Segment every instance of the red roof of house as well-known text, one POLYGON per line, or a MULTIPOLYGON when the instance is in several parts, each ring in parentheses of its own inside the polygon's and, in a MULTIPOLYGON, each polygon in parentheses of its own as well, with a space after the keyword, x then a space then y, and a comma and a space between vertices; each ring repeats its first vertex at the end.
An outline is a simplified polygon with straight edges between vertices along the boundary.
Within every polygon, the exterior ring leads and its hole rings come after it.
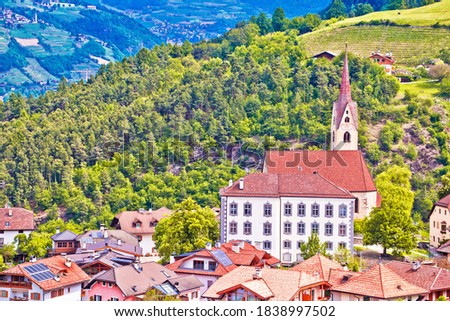
POLYGON ((28 230, 26 231, 34 230, 34 213, 30 211, 23 208, 0 208, 0 230, 7 231, 28 230))
POLYGON ((450 240, 446 242, 440 246, 437 250, 437 251, 442 253, 446 253, 450 254, 450 240))
POLYGON ((422 265, 416 270, 413 269, 411 263, 395 261, 391 261, 387 263, 386 262, 386 266, 406 280, 411 283, 421 287, 429 291, 446 290, 450 290, 450 271, 442 268, 431 266, 426 265, 422 265))
POLYGON ((226 243, 220 245, 220 249, 225 252, 234 264, 240 266, 240 265, 253 266, 262 266, 267 265, 271 266, 280 263, 280 260, 263 250, 258 249, 254 246, 246 242, 233 240, 226 243), (233 245, 239 242, 239 252, 233 251, 233 245))
POLYGON ((49 258, 38 260, 35 262, 28 262, 20 264, 10 269, 1 272, 0 275, 18 275, 25 276, 44 290, 47 291, 81 283, 90 280, 90 277, 76 264, 71 261, 70 268, 65 264, 66 258, 62 256, 54 256, 49 258), (24 269, 25 267, 35 265, 41 263, 48 267, 53 274, 59 276, 59 282, 53 278, 48 280, 40 281, 35 280, 29 272, 24 269))
POLYGON ((193 254, 178 260, 166 266, 169 269, 178 273, 190 274, 197 275, 207 275, 219 277, 224 275, 238 267, 234 264, 224 264, 209 250, 204 249, 194 253, 193 254), (203 259, 206 258, 213 259, 217 263, 217 267, 214 271, 195 269, 183 267, 183 264, 187 261, 197 259, 203 259))
POLYGON ((224 196, 267 197, 293 196, 304 197, 323 197, 346 198, 354 198, 354 196, 344 189, 337 186, 319 174, 276 174, 254 173, 244 177, 244 188, 239 190, 239 181, 234 182, 233 185, 222 189, 220 194, 224 196))
POLYGON ((348 271, 341 269, 343 268, 335 269, 333 268, 329 270, 329 276, 327 281, 331 284, 332 288, 345 283, 347 282, 353 277, 361 275, 361 273, 359 272, 348 271))
POLYGON ((254 279, 255 267, 241 266, 215 281, 211 286, 202 296, 206 298, 219 299, 226 293, 239 288, 245 288, 249 290, 259 297, 265 300, 282 301, 288 301, 292 299, 300 289, 305 289, 314 287, 322 284, 329 285, 328 283, 313 276, 303 272, 288 270, 266 268, 262 268, 260 277, 254 279))
POLYGON ((291 268, 291 270, 296 271, 300 271, 308 273, 314 275, 323 280, 328 281, 331 269, 342 270, 342 266, 338 263, 329 259, 321 254, 317 254, 306 260, 291 268))
POLYGON ((446 196, 437 201, 434 205, 437 206, 445 207, 450 210, 450 194, 446 196))
MULTIPOLYGON (((379 53, 374 53, 368 58, 375 59, 373 58, 378 58, 385 59, 385 61, 384 62, 389 64, 391 65, 395 63, 395 59, 391 56, 383 55, 379 53)), ((379 63, 383 63, 382 61, 379 63)))
POLYGON ((392 299, 407 296, 425 294, 429 292, 425 289, 415 285, 407 281, 393 271, 388 266, 381 264, 376 264, 375 266, 358 276, 354 276, 344 284, 335 286, 332 289, 333 291, 349 293, 357 295, 366 296, 383 299, 392 299))
POLYGON ((173 211, 165 207, 162 207, 157 210, 147 211, 125 211, 120 213, 116 215, 113 221, 112 225, 115 226, 119 225, 120 229, 132 234, 153 234, 155 229, 152 223, 159 222, 163 218, 173 213, 173 211), (139 228, 132 226, 136 222, 140 222, 141 224, 139 228))
POLYGON ((264 172, 270 174, 298 174, 299 172, 305 174, 319 173, 322 177, 336 185, 345 189, 351 192, 363 192, 376 191, 375 185, 361 152, 359 151, 333 151, 321 150, 315 151, 299 150, 297 151, 268 151, 265 157, 264 172))

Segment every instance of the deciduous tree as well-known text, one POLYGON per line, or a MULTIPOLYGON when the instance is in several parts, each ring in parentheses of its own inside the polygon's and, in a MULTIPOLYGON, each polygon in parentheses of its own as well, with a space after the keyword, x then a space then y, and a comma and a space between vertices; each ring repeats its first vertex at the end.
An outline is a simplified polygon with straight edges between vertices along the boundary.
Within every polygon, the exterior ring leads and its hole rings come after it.
POLYGON ((321 243, 319 237, 317 233, 312 233, 308 238, 307 242, 302 244, 301 247, 301 254, 304 260, 305 260, 319 253, 323 255, 326 255, 326 243, 321 243))

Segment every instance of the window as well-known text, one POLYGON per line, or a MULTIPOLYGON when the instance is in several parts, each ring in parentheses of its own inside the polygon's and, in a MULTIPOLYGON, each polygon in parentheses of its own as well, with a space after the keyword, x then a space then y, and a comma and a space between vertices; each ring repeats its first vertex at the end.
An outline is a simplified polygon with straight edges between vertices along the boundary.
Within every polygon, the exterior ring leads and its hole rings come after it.
POLYGON ((104 280, 102 283, 103 288, 104 287, 106 287, 106 282, 104 280))
POLYGON ((196 260, 194 260, 193 263, 193 268, 196 269, 200 270, 204 270, 204 261, 196 260))
POLYGON ((267 236, 272 234, 272 224, 269 222, 267 222, 263 224, 263 234, 267 236))
POLYGON ((328 236, 332 236, 333 234, 333 224, 331 223, 326 223, 325 226, 325 235, 328 236))
POLYGON ((30 300, 34 300, 39 301, 40 299, 40 293, 34 292, 33 291, 30 295, 30 300))
POLYGON ((291 234, 292 230, 292 226, 291 222, 285 222, 284 225, 284 234, 291 234))
POLYGON ((445 221, 442 221, 441 224, 441 233, 446 233, 447 227, 447 225, 445 221))
POLYGON ((18 233, 21 234, 25 232, 23 230, 19 230, 18 233))
POLYGON ((333 205, 329 204, 328 203, 325 207, 325 217, 329 218, 333 217, 333 205))
POLYGON ((289 262, 290 260, 291 262, 291 254, 289 253, 284 253, 283 256, 283 261, 289 262))
POLYGON ((251 216, 252 214, 252 204, 250 203, 245 203, 244 206, 244 216, 251 216))
POLYGON ((301 254, 302 253, 298 253, 297 252, 296 257, 297 262, 299 262, 303 260, 303 258, 301 254))
POLYGON ((10 226, 10 222, 5 222, 5 226, 8 227, 10 226))
POLYGON ((326 242, 326 249, 330 251, 334 250, 333 249, 333 243, 331 242, 326 242))
POLYGON ((209 263, 208 261, 208 270, 211 271, 215 271, 217 267, 217 263, 215 262, 210 261, 209 263))
MULTIPOLYGON (((51 298, 55 298, 56 297, 65 295, 64 294, 64 290, 62 287, 61 289, 55 290, 51 292, 51 298)), ((101 301, 101 300, 102 299, 98 300, 101 301)), ((101 299, 101 296, 100 297, 101 299)))
POLYGON ((236 216, 238 213, 238 208, 237 203, 234 202, 230 204, 230 215, 232 216, 236 216))
POLYGON ((292 205, 291 203, 288 203, 284 204, 284 215, 287 216, 291 216, 292 214, 292 205))
POLYGON ((312 204, 311 209, 311 216, 314 217, 319 217, 319 205, 317 204, 312 204))
POLYGON ((111 297, 110 301, 118 301, 120 300, 116 297, 111 297))
POLYGON ((303 222, 299 222, 297 225, 297 234, 300 235, 304 235, 305 233, 305 223, 303 222))
POLYGON ((215 282, 212 280, 208 280, 207 283, 207 288, 211 287, 211 285, 215 282))
POLYGON ((314 233, 319 234, 319 223, 314 222, 314 223, 311 224, 311 233, 314 233))
POLYGON ((301 247, 304 243, 304 241, 297 241, 297 249, 301 249, 301 247))
POLYGON ((350 122, 350 118, 349 117, 345 117, 345 122, 348 123, 350 122))
POLYGON ((346 243, 344 242, 340 242, 339 245, 340 250, 341 249, 345 249, 346 247, 346 243))
POLYGON ((100 295, 94 295, 94 301, 102 301, 102 296, 100 295))
POLYGON ((268 240, 264 241, 263 242, 263 249, 266 250, 270 250, 271 248, 271 241, 266 241, 268 240))
POLYGON ((343 204, 342 203, 339 207, 339 217, 342 218, 346 218, 347 216, 347 206, 343 204))
POLYGON ((346 224, 339 224, 339 236, 346 236, 347 234, 347 228, 346 224))
MULTIPOLYGON (((112 283, 108 283, 108 287, 111 288, 113 287, 113 284, 112 283)), ((70 289, 70 288, 69 287, 69 289, 70 289)))
POLYGON ((142 235, 136 235, 137 238, 140 243, 142 240, 142 235))
POLYGON ((356 198, 355 201, 355 213, 359 213, 359 198, 356 198))
POLYGON ((141 222, 139 221, 135 221, 134 223, 133 221, 132 227, 135 228, 141 228, 141 222))
POLYGON ((195 291, 191 293, 191 299, 194 299, 198 297, 198 293, 199 292, 195 291))
POLYGON ((298 216, 300 217, 304 217, 306 215, 305 210, 305 204, 301 203, 299 204, 298 205, 298 216))
POLYGON ((229 223, 229 234, 237 234, 237 222, 233 221, 229 223))
POLYGON ((346 142, 350 142, 350 134, 349 132, 345 132, 344 135, 344 140, 345 144, 346 142))
POLYGON ((246 235, 251 235, 252 233, 252 223, 248 221, 246 222, 244 222, 243 230, 243 234, 246 235))
POLYGON ((270 203, 266 203, 264 206, 264 216, 267 217, 271 217, 272 215, 272 205, 270 203))
POLYGON ((291 241, 289 240, 285 240, 283 243, 283 248, 286 249, 291 249, 291 241))
POLYGON ((8 291, 4 290, 1 290, 0 293, 0 297, 4 298, 8 298, 8 291))

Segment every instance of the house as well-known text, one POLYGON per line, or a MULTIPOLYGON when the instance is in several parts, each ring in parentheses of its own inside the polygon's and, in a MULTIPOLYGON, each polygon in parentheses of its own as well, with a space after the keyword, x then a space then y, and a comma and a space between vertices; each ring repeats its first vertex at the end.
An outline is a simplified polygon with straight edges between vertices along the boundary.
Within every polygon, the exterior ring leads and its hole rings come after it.
POLYGON ((353 276, 341 284, 335 285, 331 288, 330 295, 332 301, 384 301, 403 300, 414 301, 423 300, 429 291, 409 282, 395 272, 387 265, 379 263, 363 273, 353 276))
POLYGON ((57 228, 56 234, 51 236, 52 242, 52 249, 49 250, 49 256, 55 255, 59 255, 64 253, 67 254, 74 254, 78 246, 76 239, 78 235, 69 230, 61 232, 57 228))
POLYGON ((332 269, 337 270, 343 270, 342 266, 338 263, 318 253, 315 255, 301 262, 290 269, 290 270, 308 273, 312 274, 316 276, 320 279, 327 281, 329 280, 330 272, 332 269))
POLYGON ((325 290, 330 287, 328 283, 316 277, 306 273, 297 271, 266 268, 259 268, 244 266, 240 266, 217 280, 201 297, 209 300, 219 301, 315 301, 324 296, 325 290))
POLYGON ((450 271, 446 269, 433 266, 425 265, 420 262, 411 262, 413 263, 395 261, 391 261, 385 264, 388 268, 410 283, 423 288, 428 291, 424 299, 428 301, 436 300, 438 297, 442 296, 450 298, 450 271))
POLYGON ((447 261, 450 262, 450 240, 442 244, 439 248, 435 249, 440 253, 447 255, 447 261))
POLYGON ((450 194, 437 201, 432 208, 428 217, 430 226, 429 225, 430 235, 430 245, 436 248, 440 247, 441 244, 450 239, 450 194))
POLYGON ((130 265, 136 260, 136 256, 128 254, 121 253, 112 249, 108 249, 96 252, 88 251, 76 254, 67 255, 68 259, 69 258, 81 268, 87 274, 92 277, 100 272, 108 270, 125 265, 130 265))
POLYGON ((154 210, 145 211, 143 208, 138 211, 125 211, 117 214, 113 220, 111 225, 117 229, 125 231, 137 237, 145 255, 150 254, 157 255, 157 253, 153 239, 153 235, 157 224, 161 219, 171 214, 173 211, 164 207, 154 210))
POLYGON ((268 266, 277 266, 281 263, 279 259, 271 255, 267 252, 261 249, 262 244, 259 242, 255 242, 255 246, 247 242, 240 240, 233 240, 224 244, 216 243, 216 249, 222 250, 235 265, 238 266, 244 265, 245 266, 257 266, 261 267, 268 266))
POLYGON ((307 241, 309 236, 313 233, 318 233, 322 242, 326 242, 328 251, 333 252, 342 246, 353 250, 353 218, 354 196, 347 191, 337 186, 319 174, 277 174, 255 173, 246 176, 220 192, 223 206, 227 211, 227 216, 222 219, 222 242, 231 239, 241 239, 251 243, 262 242, 262 249, 274 256, 280 258, 283 264, 288 265, 302 260, 300 249, 301 244, 307 241))
POLYGON ((23 208, 13 208, 6 204, 4 208, 0 208, 0 248, 7 244, 13 244, 15 237, 19 234, 24 234, 28 237, 31 232, 35 229, 34 218, 34 213, 30 211, 23 208))
POLYGON ((328 51, 323 51, 311 57, 314 59, 316 59, 323 58, 328 60, 331 61, 337 56, 335 53, 328 51))
POLYGON ((22 263, 0 273, 0 301, 45 301, 50 300, 81 301, 82 283, 90 279, 88 275, 79 267, 68 259, 62 256, 54 256, 52 257, 31 262, 22 263))
POLYGON ((180 275, 194 275, 202 282, 202 286, 200 289, 200 295, 202 295, 217 279, 233 270, 237 267, 231 260, 223 250, 215 248, 213 249, 210 245, 206 248, 174 257, 171 257, 171 262, 166 267, 180 275))
POLYGON ((386 52, 386 55, 382 55, 379 50, 376 52, 372 52, 372 54, 369 58, 374 62, 375 62, 384 67, 387 74, 391 75, 393 70, 393 66, 395 62, 395 60, 393 56, 392 57, 392 52, 386 52))
POLYGON ((131 265, 122 266, 98 273, 89 283, 85 288, 86 292, 85 300, 96 301, 131 301, 142 300, 147 291, 154 288, 164 295, 175 295, 190 300, 198 300, 199 296, 199 291, 202 283, 193 276, 180 276, 171 270, 161 265, 154 262, 149 262, 145 263, 134 263, 131 265))

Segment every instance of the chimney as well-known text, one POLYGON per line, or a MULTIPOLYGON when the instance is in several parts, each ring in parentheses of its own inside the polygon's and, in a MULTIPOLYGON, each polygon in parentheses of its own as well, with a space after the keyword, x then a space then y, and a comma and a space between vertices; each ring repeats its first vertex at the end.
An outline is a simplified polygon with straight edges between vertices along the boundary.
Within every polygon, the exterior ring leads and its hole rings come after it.
POLYGON ((211 250, 212 249, 212 245, 209 241, 207 244, 206 242, 206 248, 207 250, 211 250))
POLYGON ((261 279, 262 275, 262 271, 260 267, 256 267, 255 269, 255 273, 253 274, 253 278, 254 280, 259 279, 261 279))
POLYGON ((60 228, 58 225, 56 228, 55 234, 59 234, 60 232, 60 228))
POLYGON ((9 215, 11 218, 13 215, 12 208, 9 208, 8 216, 9 215))
POLYGON ((86 242, 84 241, 83 240, 82 244, 81 248, 82 246, 82 250, 85 250, 86 248, 86 242))
POLYGON ((152 213, 152 209, 151 206, 148 210, 149 213, 152 213))
POLYGON ((133 264, 133 266, 136 270, 138 273, 142 272, 142 268, 139 263, 138 259, 136 259, 133 264))
POLYGON ((257 250, 261 250, 262 249, 261 244, 262 246, 262 242, 260 241, 255 241, 255 247, 257 250))
POLYGON ((138 212, 139 210, 139 213, 143 214, 145 212, 144 208, 139 208, 138 212))
POLYGON ((244 189, 244 179, 242 178, 240 178, 239 183, 239 189, 242 190, 244 189))
POLYGON ((421 266, 421 262, 419 261, 413 261, 412 264, 412 269, 413 271, 417 271, 421 266))
POLYGON ((70 268, 72 264, 72 262, 70 258, 66 258, 65 263, 64 262, 65 266, 68 266, 66 267, 70 268))
POLYGON ((107 239, 109 235, 108 236, 108 232, 105 228, 103 234, 104 239, 107 239))
POLYGON ((100 231, 103 232, 104 232, 105 228, 105 226, 106 225, 102 224, 100 226, 100 231))
POLYGON ((228 186, 231 187, 233 184, 233 180, 231 179, 230 178, 228 186))
POLYGON ((122 243, 121 239, 118 239, 117 244, 118 246, 122 246, 122 243))
POLYGON ((239 247, 242 249, 244 249, 245 245, 245 241, 242 241, 242 239, 239 243, 239 247))
POLYGON ((232 245, 232 251, 236 253, 240 253, 240 247, 238 242, 233 242, 232 245))
POLYGON ((170 264, 175 262, 176 261, 175 258, 176 253, 174 252, 170 255, 169 262, 170 264))
POLYGON ((220 249, 221 245, 222 244, 218 241, 216 242, 215 243, 215 247, 219 249, 220 249))

